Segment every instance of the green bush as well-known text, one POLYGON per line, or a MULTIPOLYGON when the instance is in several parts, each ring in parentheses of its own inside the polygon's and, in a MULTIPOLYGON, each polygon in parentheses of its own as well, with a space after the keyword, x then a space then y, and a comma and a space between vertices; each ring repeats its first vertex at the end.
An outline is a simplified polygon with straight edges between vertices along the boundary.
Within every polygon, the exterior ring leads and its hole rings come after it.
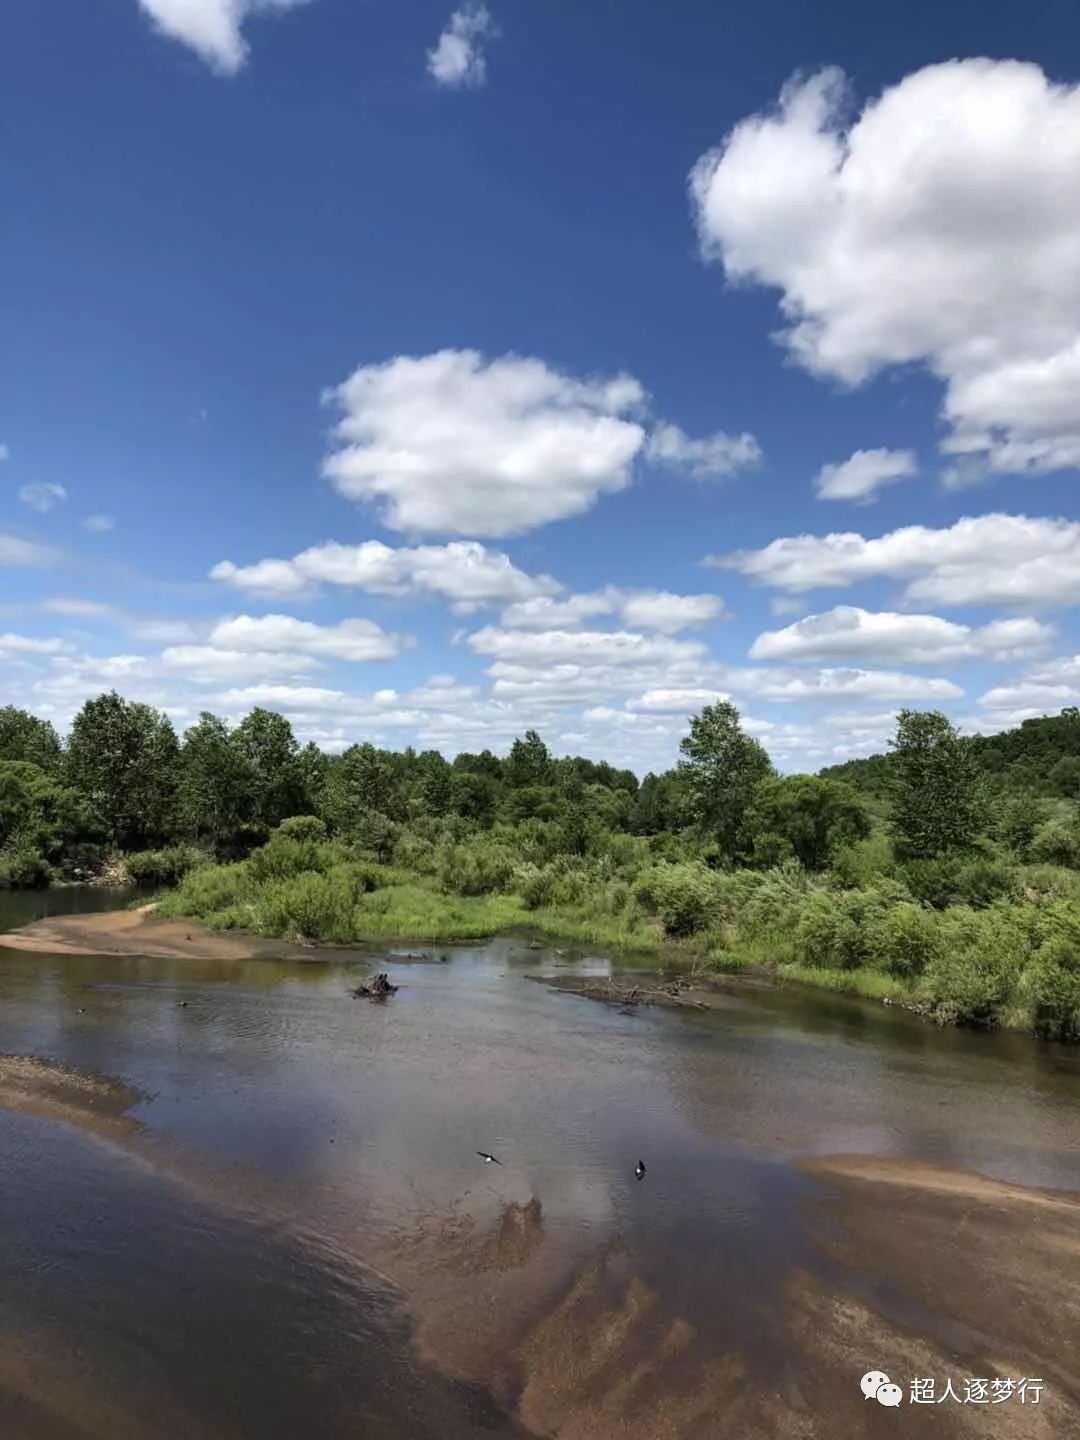
POLYGON ((327 840, 328 834, 325 822, 316 816, 310 815, 298 815, 284 819, 275 830, 274 835, 303 842, 321 842, 327 840))
POLYGON ((1030 854, 1033 861, 1080 870, 1080 828, 1074 820, 1055 818, 1048 821, 1037 830, 1030 845, 1030 854))
POLYGON ((515 870, 515 858, 509 850, 487 837, 478 837, 473 841, 443 847, 439 853, 437 875, 442 889, 448 893, 466 896, 476 896, 501 892, 507 888, 515 870))
POLYGON ((981 912, 957 905, 940 916, 940 949, 926 969, 920 989, 938 1022, 987 1027, 996 1025, 1017 984, 1031 940, 1024 923, 1004 908, 992 908, 981 912))
POLYGON ((138 852, 124 857, 124 866, 130 879, 136 883, 169 886, 175 885, 194 869, 212 863, 212 857, 197 846, 178 845, 158 850, 138 852))
POLYGON ((636 888, 637 898, 647 911, 659 917, 667 934, 675 936, 689 936, 707 929, 718 916, 720 893, 716 874, 699 863, 687 863, 656 866, 643 873, 636 888))
POLYGON ((256 901, 257 928, 264 934, 288 938, 299 938, 330 942, 345 942, 355 937, 354 909, 365 892, 365 875, 355 867, 341 866, 326 874, 307 872, 263 885, 258 893, 256 901))
POLYGON ((1042 1038, 1074 1042, 1080 1040, 1080 947, 1074 939, 1060 936, 1049 940, 1041 946, 1024 970, 1019 987, 1021 996, 1029 1008, 1030 1026, 1034 1034, 1042 1038))
POLYGON ((51 868, 43 855, 27 844, 17 842, 0 850, 0 888, 20 888, 24 889, 43 888, 50 884, 51 868))
POLYGON ((940 953, 940 927, 936 914, 910 902, 901 902, 888 908, 872 927, 868 936, 868 948, 874 965, 899 978, 911 978, 921 975, 940 953))
POLYGON ((161 913, 182 915, 208 920, 213 916, 241 905, 249 896, 251 885, 250 861, 200 867, 190 872, 173 893, 164 897, 160 903, 161 913))

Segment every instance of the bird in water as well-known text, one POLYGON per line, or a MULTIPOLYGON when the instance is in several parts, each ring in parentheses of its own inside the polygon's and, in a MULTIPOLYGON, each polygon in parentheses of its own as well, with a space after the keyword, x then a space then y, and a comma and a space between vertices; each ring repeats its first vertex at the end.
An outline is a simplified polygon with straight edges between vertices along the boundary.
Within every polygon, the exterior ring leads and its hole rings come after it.
POLYGON ((493 1164, 501 1166, 502 1162, 498 1160, 495 1156, 487 1152, 481 1151, 477 1151, 476 1154, 482 1158, 485 1164, 493 1164))
POLYGON ((635 1167, 634 1172, 636 1178, 639 1182, 643 1179, 646 1173, 646 1167, 644 1161, 639 1159, 635 1167))

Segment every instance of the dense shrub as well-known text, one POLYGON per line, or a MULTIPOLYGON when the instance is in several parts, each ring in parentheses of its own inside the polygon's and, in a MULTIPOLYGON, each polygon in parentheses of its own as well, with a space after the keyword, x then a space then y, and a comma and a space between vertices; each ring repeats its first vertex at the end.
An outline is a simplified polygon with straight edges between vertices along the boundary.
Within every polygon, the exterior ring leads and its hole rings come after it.
POLYGON ((136 883, 172 886, 176 884, 195 868, 211 863, 211 856, 198 847, 178 845, 153 851, 137 852, 124 857, 124 866, 130 879, 136 883))
POLYGON ((926 969, 921 989, 935 1017, 941 1022, 989 1027, 998 1023, 1020 975, 1030 938, 1023 925, 1005 909, 989 909, 981 912, 965 907, 954 907, 939 917, 941 948, 926 969))
POLYGON ((1080 870, 1080 826, 1073 820, 1056 818, 1048 821, 1036 831, 1030 846, 1031 860, 1080 870))
POLYGON ((1045 942, 1025 968, 1020 983, 1020 993, 1029 1008, 1031 1030, 1041 1038, 1074 1041, 1080 1040, 1080 947, 1075 940, 1060 936, 1045 942))
POLYGON ((874 964, 895 976, 909 979, 920 975, 940 954, 940 923, 935 913, 911 902, 900 902, 889 907, 875 922, 868 937, 868 949, 874 964))
POLYGON ((284 819, 276 830, 274 835, 303 842, 321 842, 329 838, 325 822, 317 816, 309 815, 297 815, 284 819))
POLYGON ((466 896, 475 896, 499 892, 507 888, 515 869, 515 857, 507 848, 486 836, 481 836, 469 842, 445 846, 439 853, 437 874, 441 886, 446 892, 466 896))
POLYGON ((17 843, 0 850, 0 888, 42 888, 48 885, 51 877, 51 869, 45 857, 30 845, 17 843))
POLYGON ((643 873, 638 882, 636 893, 639 902, 651 913, 659 917, 667 934, 675 936, 689 936, 703 931, 717 918, 720 901, 720 888, 717 875, 699 863, 687 863, 656 866, 643 873))

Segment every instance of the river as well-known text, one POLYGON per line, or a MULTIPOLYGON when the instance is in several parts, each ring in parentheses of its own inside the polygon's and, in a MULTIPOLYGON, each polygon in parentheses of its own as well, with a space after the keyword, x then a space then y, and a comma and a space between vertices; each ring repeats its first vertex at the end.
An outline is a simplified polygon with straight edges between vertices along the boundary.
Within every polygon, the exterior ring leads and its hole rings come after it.
MULTIPOLYGON (((1080 1190, 1080 1057, 1024 1038, 938 1030, 896 1010, 799 991, 734 987, 716 1012, 620 1011, 536 980, 611 970, 608 959, 505 940, 435 949, 424 962, 383 952, 298 962, 82 958, 0 951, 0 1050, 103 1079, 98 1100, 0 1107, 0 1434, 7 1440, 286 1437, 624 1436, 629 1437, 924 1434, 921 1406, 888 1411, 858 1394, 862 1369, 1043 1369, 1049 1373, 1042 1405, 937 1409, 939 1434, 1053 1435, 1080 1415, 1080 1389, 1068 1359, 1080 1322, 1062 1271, 1080 1272, 1080 1230, 1069 1197, 1080 1190), (374 963, 401 987, 381 1005, 348 994, 374 963), (1006 1187, 1043 1187, 1062 1196, 1034 1207, 1006 1187), (850 1174, 833 1157, 860 1157, 850 1174)), ((0 929, 55 911, 120 903, 106 892, 55 891, 46 897, 0 895, 0 929)))

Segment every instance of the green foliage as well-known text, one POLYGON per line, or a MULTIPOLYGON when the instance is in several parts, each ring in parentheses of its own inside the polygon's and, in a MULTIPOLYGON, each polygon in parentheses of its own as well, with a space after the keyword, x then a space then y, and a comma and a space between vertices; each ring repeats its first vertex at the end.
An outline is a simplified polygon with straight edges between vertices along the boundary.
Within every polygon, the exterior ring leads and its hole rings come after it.
POLYGON ((211 857, 206 851, 196 846, 186 845, 176 845, 153 851, 135 852, 124 857, 124 866, 130 879, 136 883, 169 886, 175 885, 194 869, 211 863, 211 857))
POLYGON ((59 768, 62 756, 60 742, 53 725, 9 704, 0 708, 0 761, 30 762, 46 773, 55 773, 59 768))
POLYGON ((939 958, 941 937, 939 924, 935 915, 915 903, 901 902, 890 906, 874 920, 868 935, 868 951, 874 963, 889 974, 904 979, 911 979, 920 975, 939 958))
POLYGON ((1030 846, 1030 858, 1037 862, 1080 870, 1080 825, 1075 814, 1067 819, 1055 818, 1049 820, 1036 831, 1030 846))
POLYGON ((66 769, 70 785, 84 797, 90 812, 108 840, 122 849, 136 850, 167 839, 171 832, 180 757, 175 733, 167 716, 144 704, 124 701, 115 691, 86 703, 74 720, 66 754, 66 769))
POLYGON ((230 855, 240 848, 254 825, 256 835, 264 822, 258 812, 259 781, 248 755, 250 744, 231 734, 223 721, 208 712, 203 712, 198 722, 186 731, 181 746, 176 815, 178 829, 193 840, 211 846, 221 855, 230 855))
POLYGON ((528 730, 524 737, 516 739, 512 745, 505 769, 506 777, 510 785, 515 789, 530 787, 544 787, 552 781, 552 758, 546 745, 535 730, 528 730))
POLYGON ((232 734, 232 743, 247 771, 247 786, 251 820, 264 834, 289 816, 304 812, 309 807, 303 788, 303 772, 299 757, 299 749, 289 721, 279 713, 256 707, 243 719, 232 734))
POLYGON ((954 727, 942 713, 901 710, 892 749, 892 826, 899 855, 905 858, 929 859, 971 846, 978 833, 980 818, 976 767, 971 749, 958 735, 954 727))
POLYGON ((804 775, 766 778, 757 788, 748 818, 755 859, 773 865, 793 854, 805 868, 814 871, 822 870, 837 847, 860 841, 870 833, 871 823, 865 806, 855 791, 843 782, 804 775))
POLYGON ((644 872, 638 881, 636 896, 647 912, 658 916, 667 934, 675 936, 690 936, 704 931, 718 917, 721 895, 717 875, 699 862, 656 866, 644 872))
POLYGON ((685 799, 685 812, 690 823, 699 833, 715 839, 724 862, 731 863, 747 847, 746 818, 761 784, 775 773, 764 747, 742 731, 737 709, 727 701, 708 706, 690 721, 690 732, 679 744, 683 758, 677 772, 685 799))
POLYGON ((481 836, 460 844, 450 844, 444 847, 438 856, 437 873, 441 887, 445 892, 468 896, 477 896, 505 890, 518 862, 512 852, 489 837, 481 836))

